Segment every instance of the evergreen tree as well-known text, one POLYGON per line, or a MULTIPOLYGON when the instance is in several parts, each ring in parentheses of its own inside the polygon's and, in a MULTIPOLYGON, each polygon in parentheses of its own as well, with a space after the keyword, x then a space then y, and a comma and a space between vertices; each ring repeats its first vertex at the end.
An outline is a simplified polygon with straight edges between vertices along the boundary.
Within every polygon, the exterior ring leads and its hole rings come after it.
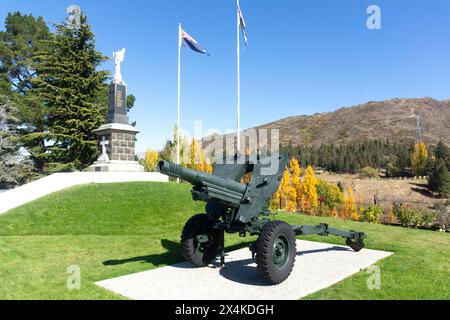
POLYGON ((20 145, 18 144, 16 130, 18 121, 15 116, 17 110, 8 99, 5 95, 0 95, 0 188, 6 188, 20 184, 26 179, 32 167, 32 163, 19 154, 20 145))
POLYGON ((64 24, 56 25, 56 33, 54 39, 48 41, 48 47, 38 54, 35 67, 39 75, 31 82, 38 97, 51 112, 47 118, 49 130, 45 137, 50 143, 45 153, 39 155, 50 162, 49 170, 67 170, 82 169, 92 163, 98 155, 97 138, 92 131, 102 124, 107 107, 98 104, 98 94, 104 87, 104 83, 108 74, 106 71, 97 71, 97 67, 107 59, 95 49, 94 35, 85 15, 81 14, 79 27, 75 27, 64 24))
POLYGON ((44 153, 45 146, 43 134, 48 128, 45 120, 49 112, 45 106, 33 96, 33 87, 32 80, 38 75, 38 71, 33 67, 33 63, 38 62, 36 58, 37 52, 45 49, 47 45, 46 40, 51 39, 52 35, 42 17, 35 18, 31 15, 23 15, 19 12, 8 13, 5 22, 5 30, 0 32, 0 91, 7 95, 14 103, 17 110, 18 126, 17 133, 21 135, 23 144, 31 154, 30 156, 37 170, 42 171, 44 164, 43 160, 38 155, 44 153))
POLYGON ((450 170, 450 148, 447 146, 441 141, 439 141, 434 152, 437 159, 442 159, 446 164, 448 169, 450 170))
POLYGON ((35 18, 31 15, 22 15, 20 12, 8 13, 5 22, 5 31, 0 32, 0 76, 7 81, 14 91, 24 96, 32 87, 31 81, 36 75, 36 71, 32 66, 34 55, 45 47, 44 40, 48 40, 51 35, 47 26, 42 17, 35 18))
POLYGON ((168 161, 174 161, 173 156, 174 152, 173 142, 168 140, 165 144, 163 149, 160 153, 161 160, 162 159, 168 161))
POLYGON ((356 141, 343 145, 327 144, 323 144, 317 147, 301 145, 294 147, 291 145, 281 149, 285 152, 291 150, 291 154, 294 154, 301 166, 307 167, 308 165, 321 167, 330 171, 337 172, 356 173, 362 168, 367 167, 371 167, 388 170, 389 175, 409 175, 408 168, 410 167, 412 151, 408 143, 391 143, 388 141, 363 139, 365 140, 356 141))
POLYGON ((447 169, 445 162, 441 159, 437 158, 434 162, 429 179, 428 188, 432 191, 436 192, 445 197, 450 196, 450 175, 447 169))

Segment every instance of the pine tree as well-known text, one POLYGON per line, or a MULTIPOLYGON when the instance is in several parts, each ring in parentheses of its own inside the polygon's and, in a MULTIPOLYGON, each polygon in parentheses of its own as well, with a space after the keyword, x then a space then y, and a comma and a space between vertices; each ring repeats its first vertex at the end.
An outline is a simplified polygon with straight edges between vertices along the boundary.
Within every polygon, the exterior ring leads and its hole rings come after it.
POLYGON ((444 160, 438 158, 434 162, 431 171, 428 184, 428 188, 432 191, 439 193, 441 196, 446 197, 450 195, 450 175, 445 164, 444 160))
POLYGON ((16 132, 18 119, 14 116, 17 114, 17 110, 8 99, 5 95, 0 95, 0 188, 6 188, 11 187, 22 183, 27 177, 32 167, 32 162, 22 158, 19 153, 20 144, 18 144, 18 137, 16 132))
POLYGON ((423 174, 428 156, 428 152, 424 143, 420 142, 415 144, 414 148, 413 157, 412 155, 411 169, 414 175, 419 176, 423 174))
POLYGON ((51 143, 46 153, 41 155, 49 160, 49 170, 67 170, 82 169, 92 163, 98 155, 97 136, 91 131, 97 128, 103 123, 106 107, 96 103, 99 93, 102 89, 108 73, 104 71, 97 71, 98 66, 107 59, 95 49, 94 35, 85 15, 83 13, 80 18, 80 26, 75 28, 62 24, 56 25, 56 33, 53 40, 48 41, 48 49, 40 52, 37 58, 38 62, 35 66, 39 76, 31 81, 39 98, 52 112, 48 118, 49 133, 45 136, 51 143))
POLYGON ((447 146, 441 141, 439 141, 438 145, 437 145, 434 154, 435 152, 435 157, 438 159, 442 159, 446 164, 448 169, 450 170, 450 148, 447 146))
POLYGON ((32 81, 38 74, 38 70, 32 66, 36 59, 36 53, 46 48, 46 40, 53 38, 43 18, 41 17, 36 18, 31 15, 22 15, 20 12, 8 13, 5 22, 5 30, 0 32, 0 92, 4 93, 14 104, 17 109, 18 126, 17 133, 20 136, 22 144, 28 151, 37 171, 42 171, 44 167, 44 161, 38 156, 45 152, 44 132, 48 130, 46 119, 50 113, 48 109, 41 101, 35 99, 33 92, 33 86, 32 81))

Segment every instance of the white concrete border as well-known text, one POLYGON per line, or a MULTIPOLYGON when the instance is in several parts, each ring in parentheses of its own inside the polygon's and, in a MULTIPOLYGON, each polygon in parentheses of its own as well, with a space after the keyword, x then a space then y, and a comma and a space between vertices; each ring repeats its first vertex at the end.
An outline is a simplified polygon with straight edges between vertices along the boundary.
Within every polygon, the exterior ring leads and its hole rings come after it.
MULTIPOLYGON (((216 265, 205 268, 194 268, 189 263, 185 262, 102 281, 95 284, 129 298, 140 300, 256 300, 295 300, 332 285, 374 264, 379 260, 391 256, 392 252, 364 249, 359 252, 355 252, 348 247, 316 242, 297 240, 297 254, 294 268, 289 278, 279 285, 271 285, 260 277, 248 248, 238 250, 227 253, 226 260, 226 267, 222 269, 216 265)), ((115 260, 112 264, 128 263, 126 257, 113 257, 117 259, 125 258, 121 260, 115 260)), ((360 281, 366 282, 373 273, 360 281)), ((381 271, 381 286, 383 280, 381 271)))
POLYGON ((159 173, 143 172, 74 172, 70 173, 56 173, 11 190, 4 192, 0 194, 0 214, 26 203, 32 201, 41 197, 60 190, 77 185, 93 183, 103 183, 126 182, 143 181, 164 182, 168 182, 168 177, 159 173))

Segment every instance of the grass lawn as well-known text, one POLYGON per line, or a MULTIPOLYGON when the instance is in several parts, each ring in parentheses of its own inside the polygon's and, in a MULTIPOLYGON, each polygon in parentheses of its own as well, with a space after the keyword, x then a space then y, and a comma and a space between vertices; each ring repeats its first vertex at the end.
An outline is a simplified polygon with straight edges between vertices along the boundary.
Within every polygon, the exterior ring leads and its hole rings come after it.
MULTIPOLYGON (((48 196, 20 207, 0 216, 0 299, 121 299, 121 297, 94 285, 95 281, 146 270, 178 262, 183 260, 179 246, 179 234, 185 222, 192 214, 203 212, 204 203, 191 201, 190 186, 171 183, 138 183, 96 184, 75 187, 48 196), (73 265, 79 266, 81 271, 81 290, 68 290, 66 283, 69 276, 67 268, 73 265)), ((381 267, 382 286, 380 290, 368 290, 366 283, 368 275, 363 271, 332 286, 311 295, 306 299, 450 299, 450 238, 449 234, 369 224, 293 214, 279 214, 273 218, 297 224, 314 224, 326 222, 333 226, 367 232, 368 238, 366 242, 367 248, 393 251, 394 255, 381 261, 377 265, 381 267)), ((233 249, 247 244, 252 238, 240 238, 235 235, 226 235, 226 246, 233 249)), ((340 244, 344 244, 343 238, 310 236, 302 239, 340 244)))

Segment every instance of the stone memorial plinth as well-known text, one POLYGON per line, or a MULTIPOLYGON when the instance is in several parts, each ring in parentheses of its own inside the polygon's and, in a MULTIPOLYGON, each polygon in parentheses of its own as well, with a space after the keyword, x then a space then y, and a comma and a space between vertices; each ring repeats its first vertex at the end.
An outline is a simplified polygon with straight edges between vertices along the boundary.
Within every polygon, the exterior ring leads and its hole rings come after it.
POLYGON ((127 98, 127 87, 120 73, 120 63, 124 59, 125 49, 114 54, 116 65, 116 72, 113 80, 109 87, 109 100, 108 113, 105 118, 105 124, 92 131, 98 135, 101 155, 95 163, 89 167, 88 171, 103 172, 143 172, 145 168, 136 161, 135 147, 136 135, 140 131, 128 123, 129 119, 127 115, 126 96, 127 98))

